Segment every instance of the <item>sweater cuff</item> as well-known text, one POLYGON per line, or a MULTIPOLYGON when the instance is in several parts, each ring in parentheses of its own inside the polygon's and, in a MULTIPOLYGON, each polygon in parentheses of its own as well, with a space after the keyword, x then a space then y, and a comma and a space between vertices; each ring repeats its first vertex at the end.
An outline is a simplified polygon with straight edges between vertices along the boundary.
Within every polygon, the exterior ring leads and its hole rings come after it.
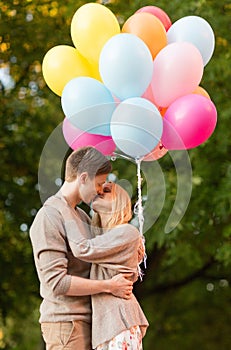
POLYGON ((56 287, 55 292, 56 297, 58 295, 66 295, 69 289, 70 289, 71 283, 71 277, 72 279, 71 275, 66 275, 58 284, 56 287))

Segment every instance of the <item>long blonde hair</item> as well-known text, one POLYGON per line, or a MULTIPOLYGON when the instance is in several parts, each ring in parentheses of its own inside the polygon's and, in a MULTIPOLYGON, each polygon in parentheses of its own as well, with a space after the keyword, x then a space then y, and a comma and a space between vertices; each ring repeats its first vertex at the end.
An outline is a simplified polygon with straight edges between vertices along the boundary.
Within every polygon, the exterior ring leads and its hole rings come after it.
MULTIPOLYGON (((109 229, 118 225, 122 224, 127 223, 131 220, 132 216, 131 200, 126 190, 125 190, 119 185, 111 182, 110 186, 112 195, 112 208, 111 215, 108 220, 105 227, 103 228, 109 229)), ((96 213, 94 213, 92 220, 92 226, 101 227, 101 225, 100 214, 96 213)))

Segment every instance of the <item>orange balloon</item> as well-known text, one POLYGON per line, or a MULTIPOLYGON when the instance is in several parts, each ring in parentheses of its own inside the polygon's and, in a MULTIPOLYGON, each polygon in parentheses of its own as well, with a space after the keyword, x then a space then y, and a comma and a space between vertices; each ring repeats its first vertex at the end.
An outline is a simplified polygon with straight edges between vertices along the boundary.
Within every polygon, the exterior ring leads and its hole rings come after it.
POLYGON ((158 109, 160 113, 162 116, 163 118, 165 114, 168 108, 169 107, 158 107, 158 109))
POLYGON ((205 89, 200 86, 197 86, 197 87, 194 91, 193 93, 195 94, 199 94, 206 97, 210 99, 210 97, 208 93, 205 89))
POLYGON ((153 59, 154 59, 161 49, 167 45, 167 36, 165 28, 161 21, 156 17, 149 13, 141 12, 143 13, 136 13, 127 19, 122 28, 122 32, 126 33, 130 33, 135 35, 142 39, 148 47, 152 55, 153 59))

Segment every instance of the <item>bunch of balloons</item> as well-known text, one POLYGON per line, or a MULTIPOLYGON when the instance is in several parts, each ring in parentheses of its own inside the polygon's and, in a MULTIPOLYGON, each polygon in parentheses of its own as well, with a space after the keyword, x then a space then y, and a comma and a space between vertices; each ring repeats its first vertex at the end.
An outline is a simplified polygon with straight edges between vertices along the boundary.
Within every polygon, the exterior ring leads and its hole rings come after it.
POLYGON ((190 149, 196 147, 207 140, 213 133, 217 120, 216 108, 205 89, 200 86, 203 74, 204 67, 209 61, 214 51, 215 41, 213 30, 206 20, 197 16, 186 16, 172 23, 166 12, 155 6, 142 7, 126 20, 121 29, 116 17, 106 6, 96 3, 87 3, 76 11, 71 22, 71 35, 74 46, 60 45, 51 48, 45 55, 42 66, 44 79, 52 91, 61 97, 61 103, 65 118, 63 122, 63 134, 66 141, 72 149, 88 145, 94 146, 106 155, 111 155, 116 148, 131 157, 151 161, 161 158, 170 150, 190 149))

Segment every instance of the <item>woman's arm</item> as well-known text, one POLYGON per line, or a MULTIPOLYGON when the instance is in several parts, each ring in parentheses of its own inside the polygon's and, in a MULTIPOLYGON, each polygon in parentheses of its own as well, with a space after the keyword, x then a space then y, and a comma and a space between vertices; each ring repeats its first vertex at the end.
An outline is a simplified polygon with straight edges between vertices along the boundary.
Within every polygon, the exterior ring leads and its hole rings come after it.
POLYGON ((74 256, 82 260, 89 262, 93 262, 98 264, 107 262, 111 264, 118 263, 118 253, 122 257, 124 252, 124 259, 126 259, 126 254, 134 254, 134 248, 138 250, 139 240, 140 235, 137 229, 133 226, 129 224, 120 225, 108 231, 102 235, 97 236, 91 239, 87 239, 82 236, 81 232, 76 230, 76 223, 71 220, 65 222, 65 229, 67 238, 71 249, 74 256))

